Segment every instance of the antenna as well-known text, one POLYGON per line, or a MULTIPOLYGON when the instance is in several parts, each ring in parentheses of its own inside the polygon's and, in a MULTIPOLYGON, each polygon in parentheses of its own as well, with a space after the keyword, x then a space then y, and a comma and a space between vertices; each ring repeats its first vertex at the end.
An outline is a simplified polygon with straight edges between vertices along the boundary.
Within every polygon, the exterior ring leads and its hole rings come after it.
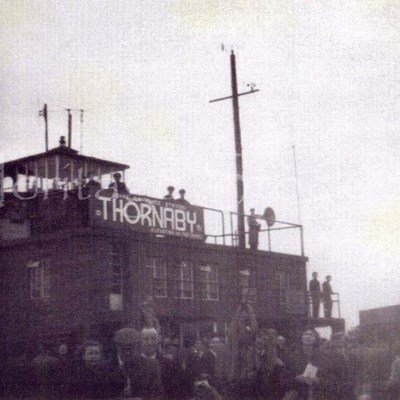
POLYGON ((71 148, 72 144, 72 112, 74 112, 79 111, 80 115, 80 153, 82 153, 83 147, 83 131, 84 113, 85 109, 80 109, 66 108, 68 109, 64 109, 68 112, 68 147, 71 148))
POLYGON ((83 118, 84 114, 84 110, 82 109, 78 110, 80 111, 80 152, 82 155, 83 149, 83 124, 84 120, 83 118))
POLYGON ((72 118, 71 109, 67 109, 68 115, 68 148, 71 148, 72 140, 72 118))
POLYGON ((258 92, 258 89, 254 89, 255 84, 249 84, 250 91, 238 93, 237 82, 236 63, 234 51, 232 49, 230 57, 231 77, 231 84, 232 94, 233 95, 208 101, 211 103, 229 99, 232 99, 233 110, 234 130, 236 161, 236 174, 237 196, 237 213, 239 248, 246 248, 245 227, 244 198, 243 171, 242 150, 239 111, 239 96, 258 92))
POLYGON ((47 104, 44 104, 44 105, 43 109, 39 111, 39 116, 40 116, 44 117, 45 123, 45 147, 46 153, 48 150, 48 115, 47 104))
POLYGON ((296 150, 295 145, 292 146, 293 154, 294 169, 296 188, 297 203, 298 215, 298 221, 301 226, 301 215, 300 200, 299 189, 298 180, 298 176, 296 154, 296 150))

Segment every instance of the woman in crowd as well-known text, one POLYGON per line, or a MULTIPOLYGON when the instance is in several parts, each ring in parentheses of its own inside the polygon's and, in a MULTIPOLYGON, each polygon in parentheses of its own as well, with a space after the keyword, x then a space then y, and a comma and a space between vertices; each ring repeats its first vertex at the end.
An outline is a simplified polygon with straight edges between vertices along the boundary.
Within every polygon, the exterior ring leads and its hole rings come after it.
POLYGON ((320 379, 318 371, 321 367, 321 360, 318 353, 319 337, 317 333, 309 327, 303 334, 301 338, 301 348, 290 357, 288 368, 289 371, 288 388, 289 389, 285 395, 287 399, 295 398, 298 400, 310 400, 316 398, 316 393, 320 384, 320 379))

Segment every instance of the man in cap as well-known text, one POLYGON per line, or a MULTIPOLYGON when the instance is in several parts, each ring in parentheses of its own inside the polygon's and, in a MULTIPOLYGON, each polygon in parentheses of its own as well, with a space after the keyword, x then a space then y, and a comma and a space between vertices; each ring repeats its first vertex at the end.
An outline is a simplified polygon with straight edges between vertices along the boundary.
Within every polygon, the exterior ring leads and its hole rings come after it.
POLYGON ((188 395, 186 388, 185 376, 185 372, 182 366, 182 361, 179 352, 179 343, 178 339, 173 339, 167 338, 163 340, 162 348, 162 352, 158 354, 157 358, 160 364, 161 372, 161 379, 163 387, 164 399, 169 400, 180 400, 187 399, 188 395))
POLYGON ((333 292, 330 282, 332 278, 329 274, 326 278, 325 282, 323 282, 322 289, 322 297, 324 308, 324 314, 325 318, 331 318, 332 314, 332 298, 331 296, 333 292))
POLYGON ((167 191, 168 193, 164 196, 164 200, 167 200, 174 201, 174 198, 173 193, 175 189, 173 186, 169 186, 167 187, 167 191))
POLYGON ((318 276, 317 272, 313 272, 312 275, 312 280, 310 280, 309 285, 309 290, 311 298, 312 310, 312 317, 314 318, 318 318, 319 316, 319 312, 321 297, 321 286, 319 281, 318 280, 318 276))
POLYGON ((257 220, 257 216, 255 214, 255 210, 256 209, 252 208, 250 210, 251 214, 248 218, 249 232, 249 244, 251 249, 255 249, 255 251, 258 247, 258 238, 259 232, 261 225, 257 220))
POLYGON ((154 349, 154 337, 153 332, 147 332, 140 334, 135 330, 131 328, 123 328, 116 332, 114 336, 114 341, 117 347, 120 370, 119 377, 124 378, 124 396, 129 397, 153 400, 162 398, 162 389, 160 367, 157 359, 155 359, 154 354, 150 354, 154 349), (147 340, 143 340, 145 335, 147 340))
POLYGON ((160 365, 157 356, 157 348, 159 340, 156 329, 152 328, 144 328, 139 336, 141 345, 141 352, 140 356, 135 358, 129 365, 127 369, 131 387, 130 396, 146 399, 162 399, 163 389, 161 379, 161 374, 160 365))
POLYGON ((176 200, 176 203, 184 205, 190 205, 190 203, 185 199, 185 195, 186 191, 184 189, 180 189, 179 192, 180 198, 176 200))
POLYGON ((125 194, 125 195, 129 194, 129 191, 124 182, 121 181, 122 175, 121 177, 121 173, 117 172, 118 173, 114 173, 113 176, 115 181, 110 184, 109 187, 110 188, 114 189, 114 192, 116 192, 119 194, 125 194))
POLYGON ((130 374, 130 370, 134 368, 135 363, 139 356, 140 342, 140 335, 134 328, 122 328, 115 333, 113 338, 117 351, 117 356, 119 368, 119 376, 124 382, 124 395, 128 397, 132 395, 132 382, 130 374))

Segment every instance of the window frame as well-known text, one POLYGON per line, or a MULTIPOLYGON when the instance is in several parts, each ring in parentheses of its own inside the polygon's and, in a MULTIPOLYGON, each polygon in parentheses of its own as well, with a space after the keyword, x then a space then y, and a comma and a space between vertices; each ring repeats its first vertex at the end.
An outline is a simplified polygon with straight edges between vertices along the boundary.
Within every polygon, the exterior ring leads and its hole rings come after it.
POLYGON ((50 258, 45 258, 40 260, 31 261, 28 263, 29 275, 30 299, 33 300, 46 300, 50 299, 51 295, 51 285, 50 262, 50 258), (38 291, 38 295, 34 294, 34 291, 38 291))
POLYGON ((186 299, 190 300, 194 299, 194 274, 193 263, 192 263, 188 261, 180 260, 175 263, 179 268, 179 296, 176 298, 182 299, 186 299), (190 276, 189 279, 184 279, 183 274, 184 269, 186 266, 189 272, 190 272, 190 276), (190 289, 188 290, 184 288, 185 283, 189 283, 190 285, 190 289), (184 295, 185 290, 186 291, 191 293, 189 297, 184 295))
POLYGON ((208 263, 201 263, 199 266, 201 277, 201 292, 202 300, 211 301, 220 301, 219 275, 219 269, 217 265, 208 263), (215 274, 215 279, 211 280, 212 274, 215 274), (210 289, 215 286, 216 290, 214 292, 210 289), (211 296, 215 293, 215 297, 211 296))
POLYGON ((152 273, 151 278, 152 280, 151 285, 152 293, 151 295, 157 298, 168 298, 168 285, 167 262, 165 259, 158 257, 153 257, 149 256, 151 257, 146 257, 145 268, 152 269, 152 273), (157 293, 157 291, 164 291, 164 294, 157 293), (164 274, 164 277, 160 276, 164 274), (157 272, 161 272, 160 274, 157 272))
POLYGON ((245 269, 239 269, 239 282, 241 301, 245 301, 247 303, 257 303, 257 289, 255 283, 255 273, 253 268, 247 268, 245 269), (247 283, 245 284, 242 283, 242 278, 247 276, 247 283), (246 299, 243 297, 246 296, 246 299), (247 289, 247 293, 245 292, 247 289))
POLYGON ((112 248, 110 254, 111 258, 110 269, 111 279, 109 287, 109 304, 108 306, 111 311, 123 311, 124 307, 123 295, 124 287, 124 277, 125 255, 125 250, 123 245, 118 243, 113 243, 112 248))

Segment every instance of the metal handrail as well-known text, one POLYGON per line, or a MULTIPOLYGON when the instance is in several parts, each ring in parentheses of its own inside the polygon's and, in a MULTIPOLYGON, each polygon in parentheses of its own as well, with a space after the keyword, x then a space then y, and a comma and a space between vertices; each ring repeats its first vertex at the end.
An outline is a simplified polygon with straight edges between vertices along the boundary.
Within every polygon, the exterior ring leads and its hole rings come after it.
MULTIPOLYGON (((339 318, 341 318, 340 301, 340 299, 339 292, 333 292, 330 294, 336 296, 336 298, 332 299, 332 303, 337 303, 338 317, 339 318)), ((310 309, 312 305, 312 297, 310 292, 308 291, 307 290, 308 307, 308 311, 310 315, 310 309)), ((323 303, 323 298, 321 294, 320 300, 320 304, 323 303)))

